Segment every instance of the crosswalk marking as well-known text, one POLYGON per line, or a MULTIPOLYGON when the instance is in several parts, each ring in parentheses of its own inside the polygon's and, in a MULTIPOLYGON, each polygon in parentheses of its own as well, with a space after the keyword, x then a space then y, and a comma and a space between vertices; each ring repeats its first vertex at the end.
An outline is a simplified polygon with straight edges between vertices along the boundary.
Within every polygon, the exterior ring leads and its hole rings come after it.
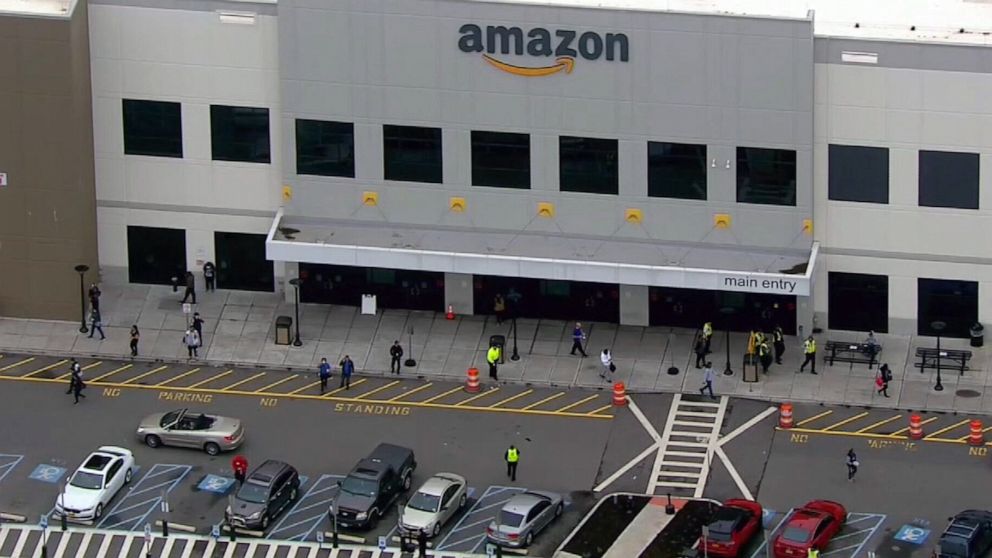
POLYGON ((727 404, 727 397, 721 397, 718 403, 684 400, 681 394, 676 394, 673 398, 667 420, 659 443, 652 475, 648 488, 649 494, 661 494, 676 489, 690 491, 693 497, 700 497, 707 481, 713 455, 716 448, 727 404), (702 451, 685 451, 695 447, 702 451))

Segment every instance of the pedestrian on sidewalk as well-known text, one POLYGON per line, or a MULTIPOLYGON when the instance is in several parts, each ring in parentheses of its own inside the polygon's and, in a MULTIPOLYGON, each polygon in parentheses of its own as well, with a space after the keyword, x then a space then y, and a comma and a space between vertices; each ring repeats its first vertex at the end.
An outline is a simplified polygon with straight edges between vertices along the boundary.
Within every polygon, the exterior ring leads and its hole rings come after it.
POLYGON ((101 337, 101 341, 105 339, 105 335, 102 326, 102 322, 100 312, 97 307, 93 307, 90 314, 91 327, 90 332, 88 337, 93 338, 95 332, 99 331, 101 337))
POLYGON ((883 395, 887 398, 890 397, 887 391, 889 383, 892 379, 891 372, 887 363, 884 363, 879 369, 876 378, 877 393, 883 395))
POLYGON ((498 381, 498 364, 500 357, 500 348, 494 345, 491 345, 488 350, 486 359, 489 366, 489 377, 495 381, 498 381))
POLYGON ((391 372, 398 375, 400 373, 401 365, 401 359, 404 353, 403 349, 398 340, 394 340, 394 344, 391 346, 389 351, 391 359, 391 372))
POLYGON ((762 366, 762 370, 764 374, 768 374, 768 370, 772 363, 773 359, 770 348, 768 345, 767 341, 762 335, 761 342, 758 346, 759 359, 762 366))
POLYGON ((327 383, 331 376, 331 367, 328 362, 326 358, 322 358, 319 366, 318 373, 320 384, 320 394, 324 394, 327 387, 327 383))
POLYGON ((341 371, 341 382, 340 386, 350 391, 350 381, 351 377, 354 372, 354 363, 348 354, 340 361, 341 371))
POLYGON ((497 325, 501 325, 505 318, 506 308, 506 303, 501 293, 497 293, 494 298, 494 313, 496 317, 496 321, 497 325))
POLYGON ((69 385, 67 389, 66 394, 71 394, 73 390, 77 376, 81 378, 81 367, 75 358, 70 358, 70 380, 69 385))
POLYGON ((704 372, 703 385, 699 391, 702 396, 708 390, 710 399, 715 399, 715 393, 714 395, 713 385, 716 375, 711 362, 707 361, 705 364, 704 372))
POLYGON ((132 358, 138 356, 138 346, 140 337, 140 333, 138 328, 136 324, 133 324, 130 331, 130 350, 132 358))
POLYGON ((846 458, 846 462, 848 473, 848 480, 853 481, 856 474, 860 465, 857 456, 852 447, 848 452, 846 458))
POLYGON ((248 466, 248 461, 243 455, 236 455, 232 460, 232 471, 235 478, 239 485, 240 486, 244 484, 246 477, 248 466))
POLYGON ((88 292, 88 297, 90 301, 91 308, 99 310, 99 300, 102 293, 98 286, 93 282, 88 292))
POLYGON ((782 364, 782 360, 785 350, 784 332, 781 326, 776 326, 773 332, 773 340, 775 355, 775 362, 780 365, 782 364))
POLYGON ((616 370, 616 367, 613 361, 613 357, 611 352, 608 348, 604 348, 601 354, 601 361, 603 368, 600 373, 600 377, 608 381, 612 380, 613 375, 616 370))
POLYGON ((186 346, 188 351, 188 359, 198 358, 197 350, 200 344, 200 340, 196 330, 191 327, 186 330, 186 331, 183 337, 183 342, 186 346))
POLYGON ((702 333, 705 345, 705 353, 708 354, 711 352, 710 345, 711 347, 711 341, 713 334, 713 329, 712 322, 707 321, 703 324, 702 333))
POLYGON ((505 459, 507 466, 507 475, 511 481, 515 482, 518 463, 519 462, 520 452, 514 445, 510 445, 505 454, 505 459))
POLYGON ((211 261, 207 261, 203 266, 203 273, 205 281, 205 291, 210 292, 215 291, 215 266, 211 261))
POLYGON ((815 369, 816 359, 816 343, 812 335, 809 335, 803 344, 803 349, 805 357, 804 361, 801 366, 799 372, 802 373, 807 364, 811 364, 811 373, 815 375, 817 374, 815 369))
POLYGON ((204 341, 203 328, 204 320, 202 320, 198 312, 194 312, 193 317, 191 324, 193 329, 196 331, 200 342, 201 347, 204 341))
POLYGON ((188 298, 192 297, 192 304, 196 304, 195 282, 195 278, 192 272, 187 271, 185 275, 185 290, 183 300, 182 298, 181 303, 186 303, 188 298))
POLYGON ((695 343, 694 350, 696 357, 695 368, 700 369, 705 362, 706 352, 706 344, 705 340, 702 335, 698 335, 695 343))
POLYGON ((74 404, 78 404, 80 398, 87 398, 82 392, 86 386, 81 376, 81 372, 75 370, 72 374, 70 381, 74 398, 74 404))
POLYGON ((582 329, 581 323, 576 321, 572 336, 573 342, 570 353, 573 357, 578 350, 581 354, 583 358, 588 356, 584 350, 583 343, 586 339, 586 336, 582 329))

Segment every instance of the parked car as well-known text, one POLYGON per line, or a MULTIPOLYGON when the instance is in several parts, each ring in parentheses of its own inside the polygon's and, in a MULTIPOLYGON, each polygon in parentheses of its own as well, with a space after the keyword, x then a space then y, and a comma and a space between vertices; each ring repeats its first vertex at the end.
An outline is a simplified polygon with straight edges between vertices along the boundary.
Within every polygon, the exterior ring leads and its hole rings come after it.
POLYGON ((99 520, 103 515, 105 509, 124 485, 129 484, 136 467, 134 456, 129 449, 113 446, 102 446, 87 457, 68 480, 62 493, 57 498, 54 513, 58 516, 65 515, 68 520, 86 522, 99 520))
POLYGON ((227 417, 191 412, 187 409, 179 409, 170 412, 153 414, 146 417, 140 422, 136 432, 137 438, 150 447, 155 448, 163 445, 201 449, 211 456, 217 455, 223 451, 230 451, 236 449, 244 442, 245 430, 240 420, 227 417))
POLYGON ((486 529, 487 539, 501 546, 517 548, 527 547, 532 543, 535 536, 554 520, 560 517, 563 511, 564 505, 562 495, 541 491, 529 491, 515 494, 502 507, 495 518, 486 529))
POLYGON ((412 483, 412 475, 417 466, 413 450, 395 445, 382 443, 367 457, 360 461, 340 484, 339 491, 328 512, 333 522, 336 510, 336 521, 339 526, 362 529, 374 527, 398 496, 409 489, 412 483))
POLYGON ((438 473, 426 481, 414 494, 403 508, 398 527, 403 534, 415 535, 423 530, 429 537, 436 537, 445 523, 451 519, 459 510, 463 509, 467 501, 467 482, 464 477, 451 473, 438 473))
POLYGON ((228 525, 237 528, 266 531, 271 521, 279 516, 298 496, 300 484, 300 478, 296 469, 287 463, 275 460, 267 460, 249 474, 244 483, 235 494, 232 503, 225 509, 225 519, 228 525))
POLYGON ((737 499, 729 499, 717 510, 713 518, 707 526, 708 536, 700 539, 700 547, 705 546, 705 555, 721 558, 736 558, 761 529, 762 521, 762 508, 760 504, 751 500, 737 499))
POLYGON ((847 513, 843 505, 836 502, 825 500, 814 500, 793 511, 773 541, 773 551, 775 558, 805 558, 810 548, 815 547, 822 552, 832 537, 838 532, 845 522, 847 513))
POLYGON ((979 510, 966 510, 949 519, 950 522, 940 537, 936 554, 937 558, 980 558, 989 554, 992 549, 992 512, 979 510))

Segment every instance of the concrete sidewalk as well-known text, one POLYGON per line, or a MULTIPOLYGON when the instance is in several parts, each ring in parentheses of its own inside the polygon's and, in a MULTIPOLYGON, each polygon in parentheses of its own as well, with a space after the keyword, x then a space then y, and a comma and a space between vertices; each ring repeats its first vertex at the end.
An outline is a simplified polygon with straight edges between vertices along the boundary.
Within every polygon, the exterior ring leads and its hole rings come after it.
MULTIPOLYGON (((300 308, 302 348, 274 344, 274 320, 279 315, 293 316, 293 307, 278 293, 218 291, 198 294, 197 310, 205 321, 201 362, 258 366, 271 369, 314 369, 322 356, 335 365, 346 353, 353 358, 359 374, 388 374, 390 346, 396 338, 417 362, 416 368, 403 367, 403 375, 452 380, 464 378, 466 369, 475 366, 486 376, 485 350, 491 335, 509 335, 509 323, 497 326, 493 317, 466 316, 447 321, 441 313, 382 309, 374 316, 360 314, 357 307, 304 304, 300 308)), ((801 340, 789 337, 783 365, 775 365, 755 383, 742 382, 741 365, 746 335, 733 333, 730 338, 733 376, 720 375, 714 387, 718 393, 760 399, 900 408, 904 409, 992 413, 992 377, 987 348, 969 348, 966 340, 942 339, 942 348, 966 348, 974 352, 969 371, 943 370, 944 392, 933 391, 935 371, 913 368, 915 347, 935 347, 935 338, 879 335, 883 348, 881 360, 888 363, 894 375, 889 399, 875 394, 875 371, 862 364, 827 366, 822 359, 826 340, 861 341, 863 333, 827 330, 817 336, 820 353, 817 364, 818 375, 796 373, 802 358, 801 340)), ((608 346, 613 352, 617 370, 614 381, 624 381, 632 392, 694 392, 702 383, 702 372, 692 367, 694 331, 678 328, 621 326, 603 323, 586 323, 588 359, 570 355, 572 324, 560 320, 518 320, 519 361, 511 362, 512 338, 507 341, 506 361, 499 370, 500 380, 566 387, 610 387, 599 375, 602 368, 597 354, 608 346), (673 366, 679 374, 666 373, 673 366)), ((175 293, 168 287, 136 285, 105 286, 100 300, 107 340, 78 333, 79 323, 0 318, 0 351, 93 356, 128 356, 129 327, 137 323, 141 332, 140 357, 172 361, 187 360, 182 338, 186 323, 180 302, 182 291, 175 293)), ((726 362, 725 333, 715 333, 710 357, 719 372, 726 362)))

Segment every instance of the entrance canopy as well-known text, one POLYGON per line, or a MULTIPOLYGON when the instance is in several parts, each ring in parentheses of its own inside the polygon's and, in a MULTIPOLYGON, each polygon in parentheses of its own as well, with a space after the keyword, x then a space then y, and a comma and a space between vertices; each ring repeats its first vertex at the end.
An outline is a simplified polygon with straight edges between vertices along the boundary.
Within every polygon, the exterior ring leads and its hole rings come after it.
POLYGON ((624 238, 568 235, 555 231, 489 231, 459 227, 401 225, 382 222, 314 220, 286 217, 279 210, 266 240, 266 255, 269 260, 531 278, 807 296, 818 249, 817 242, 805 249, 765 249, 745 247, 663 242, 645 238, 624 238))

